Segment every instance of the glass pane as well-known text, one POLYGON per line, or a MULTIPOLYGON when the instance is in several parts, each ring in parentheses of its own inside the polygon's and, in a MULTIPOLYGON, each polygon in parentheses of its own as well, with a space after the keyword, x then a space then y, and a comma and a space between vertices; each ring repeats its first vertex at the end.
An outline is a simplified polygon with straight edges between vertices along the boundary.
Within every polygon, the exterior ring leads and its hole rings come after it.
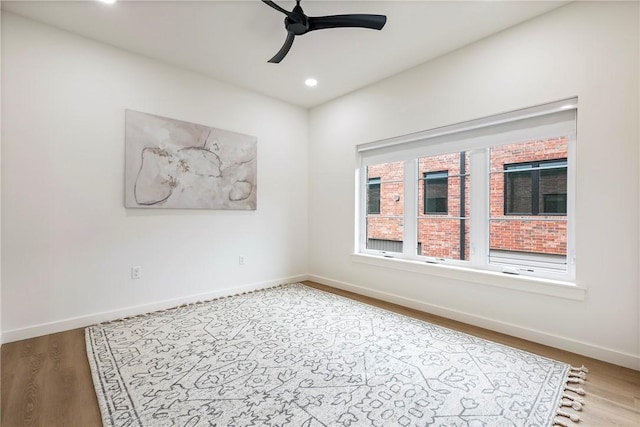
POLYGON ((545 140, 530 141, 490 148, 490 219, 489 226, 490 248, 490 262, 522 268, 541 268, 555 270, 566 270, 567 238, 567 224, 565 215, 567 210, 567 164, 568 146, 566 138, 561 137, 545 140))
POLYGON ((490 209, 491 217, 498 217, 506 214, 528 216, 532 215, 559 214, 566 214, 566 172, 568 149, 567 139, 562 137, 552 139, 531 141, 494 147, 490 148, 490 185, 491 189, 490 200, 490 209), (548 208, 545 209, 545 198, 548 208))
POLYGON ((390 252, 403 252, 403 225, 404 205, 403 201, 404 175, 404 162, 393 162, 373 165, 367 167, 367 207, 366 230, 366 248, 390 252))
POLYGON ((539 193, 539 200, 540 212, 544 214, 562 214, 566 215, 567 211, 567 177, 566 162, 556 162, 552 163, 546 163, 541 166, 554 168, 540 170, 539 193))
POLYGON ((566 270, 567 234, 566 223, 565 219, 549 220, 529 220, 508 218, 510 219, 490 219, 490 262, 522 267, 541 268, 562 271, 566 270))
POLYGON ((506 178, 506 192, 505 196, 506 200, 506 214, 532 214, 532 172, 509 172, 505 174, 506 178))
POLYGON ((469 260, 469 239, 470 179, 469 175, 470 163, 469 153, 463 152, 457 152, 421 158, 418 161, 418 201, 417 236, 418 243, 417 254, 428 257, 461 260, 469 260))
POLYGON ((380 214, 380 178, 369 178, 367 186, 367 214, 380 214))
POLYGON ((469 260, 469 220, 465 219, 441 217, 420 217, 418 220, 418 255, 430 257, 458 260, 469 260))
POLYGON ((448 172, 425 173, 425 180, 426 196, 425 213, 429 213, 446 214, 448 210, 448 172))

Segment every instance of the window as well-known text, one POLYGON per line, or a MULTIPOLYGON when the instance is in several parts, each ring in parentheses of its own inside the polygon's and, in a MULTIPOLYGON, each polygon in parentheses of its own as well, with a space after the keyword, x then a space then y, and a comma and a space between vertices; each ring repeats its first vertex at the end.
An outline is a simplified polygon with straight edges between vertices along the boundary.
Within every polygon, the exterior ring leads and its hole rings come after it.
POLYGON ((448 171, 442 171, 440 172, 425 172, 424 175, 425 182, 424 189, 424 196, 425 200, 424 209, 424 214, 446 214, 448 211, 448 171))
POLYGON ((567 192, 567 162, 565 158, 545 161, 504 164, 505 176, 504 198, 505 215, 511 214, 520 215, 566 215, 567 192))
POLYGON ((404 177, 403 162, 390 162, 370 165, 366 168, 367 180, 367 208, 365 225, 366 249, 373 250, 383 253, 401 253, 403 249, 403 236, 404 230, 403 225, 404 205, 401 200, 402 189, 404 177))
POLYGON ((469 227, 468 198, 469 182, 468 178, 469 168, 469 156, 465 151, 421 157, 417 160, 418 176, 421 177, 418 182, 418 210, 419 214, 416 220, 418 248, 417 254, 436 259, 444 259, 463 260, 468 259, 469 249, 468 233, 469 227))
POLYGON ((490 182, 489 259, 490 263, 529 269, 544 268, 549 271, 562 271, 566 269, 567 241, 567 166, 568 140, 564 137, 545 139, 493 147, 489 149, 491 175, 490 182), (514 163, 513 160, 528 160, 514 163), (502 192, 503 198, 498 195, 502 192))
POLYGON ((369 178, 368 182, 367 201, 367 214, 380 214, 380 177, 376 178, 369 178))
POLYGON ((577 98, 384 141, 359 146, 361 187, 358 192, 361 207, 356 252, 431 263, 448 264, 476 269, 572 281, 576 275, 573 253, 574 159, 577 98), (377 196, 377 211, 370 205, 377 196))

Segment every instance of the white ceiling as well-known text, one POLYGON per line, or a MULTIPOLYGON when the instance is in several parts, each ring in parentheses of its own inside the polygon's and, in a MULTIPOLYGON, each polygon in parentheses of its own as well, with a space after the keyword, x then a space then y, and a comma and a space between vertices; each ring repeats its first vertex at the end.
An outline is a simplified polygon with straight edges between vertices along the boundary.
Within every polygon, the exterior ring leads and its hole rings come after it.
MULTIPOLYGON (((211 1, 120 1, 113 5, 84 0, 80 1, 2 1, 2 9, 143 55, 153 58, 304 107, 312 107, 385 78, 561 6, 568 1, 365 1, 302 0, 302 7, 308 16, 350 13, 372 13, 388 15, 388 22, 382 31, 362 29, 332 29, 316 31, 297 37, 289 54, 280 64, 266 63, 280 48, 286 37, 282 14, 257 0, 211 1), (302 82, 311 75, 320 82, 315 88, 306 88, 302 82)), ((290 11, 295 4, 292 0, 275 1, 290 11)))

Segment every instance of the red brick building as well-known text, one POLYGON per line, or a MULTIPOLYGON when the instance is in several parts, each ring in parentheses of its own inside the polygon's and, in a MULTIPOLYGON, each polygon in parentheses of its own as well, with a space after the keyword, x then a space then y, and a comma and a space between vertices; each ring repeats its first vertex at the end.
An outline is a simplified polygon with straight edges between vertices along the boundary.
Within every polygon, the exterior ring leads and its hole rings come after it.
MULTIPOLYGON (((565 256, 567 235, 566 222, 567 190, 567 139, 562 138, 498 146, 490 149, 490 251, 513 252, 551 256, 565 256)), ((418 244, 419 254, 436 258, 469 259, 470 153, 461 152, 421 158, 418 161, 418 244)), ((395 162, 368 166, 367 229, 368 248, 402 252, 403 216, 403 162, 395 162)))

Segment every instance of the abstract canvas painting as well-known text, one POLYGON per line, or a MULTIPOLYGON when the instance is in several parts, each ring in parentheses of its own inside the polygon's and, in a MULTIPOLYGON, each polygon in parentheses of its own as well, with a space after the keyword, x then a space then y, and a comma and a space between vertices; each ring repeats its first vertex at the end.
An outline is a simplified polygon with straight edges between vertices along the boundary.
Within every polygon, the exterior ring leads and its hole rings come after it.
POLYGON ((125 207, 130 208, 188 208, 234 210, 255 210, 257 205, 257 139, 253 136, 126 109, 125 116, 125 170, 125 207))

